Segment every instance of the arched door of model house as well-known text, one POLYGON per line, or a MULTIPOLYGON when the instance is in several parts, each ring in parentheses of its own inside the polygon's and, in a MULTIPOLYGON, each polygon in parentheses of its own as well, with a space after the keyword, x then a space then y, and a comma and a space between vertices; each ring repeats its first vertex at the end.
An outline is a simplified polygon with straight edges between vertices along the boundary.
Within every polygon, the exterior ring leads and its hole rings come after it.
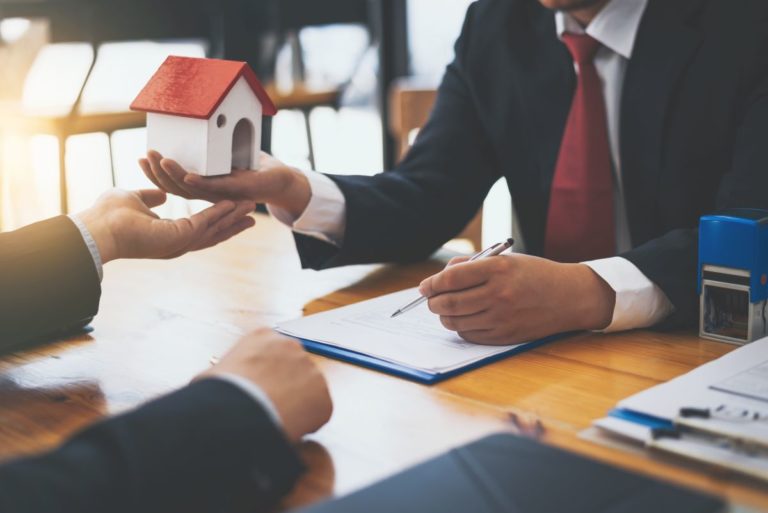
POLYGON ((252 124, 249 120, 244 118, 239 121, 235 126, 233 133, 232 146, 232 169, 252 169, 252 161, 254 137, 254 128, 252 124))

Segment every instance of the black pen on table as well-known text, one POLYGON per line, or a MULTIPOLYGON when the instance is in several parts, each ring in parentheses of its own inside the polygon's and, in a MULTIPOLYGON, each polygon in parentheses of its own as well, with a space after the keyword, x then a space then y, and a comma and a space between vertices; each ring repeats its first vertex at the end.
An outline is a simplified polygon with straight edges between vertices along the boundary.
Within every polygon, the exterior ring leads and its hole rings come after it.
MULTIPOLYGON (((515 239, 509 238, 506 241, 497 243, 474 255, 468 260, 469 262, 485 258, 499 255, 508 249, 512 247, 515 239)), ((392 314, 390 318, 394 318, 411 310, 429 299, 425 296, 421 296, 421 297, 402 307, 392 314)))

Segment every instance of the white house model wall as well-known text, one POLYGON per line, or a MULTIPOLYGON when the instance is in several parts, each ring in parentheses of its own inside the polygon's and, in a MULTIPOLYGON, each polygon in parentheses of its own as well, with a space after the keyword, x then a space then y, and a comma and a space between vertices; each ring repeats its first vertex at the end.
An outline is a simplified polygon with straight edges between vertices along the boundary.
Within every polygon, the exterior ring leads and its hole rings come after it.
POLYGON ((261 133, 262 105, 245 79, 240 77, 208 120, 149 112, 147 116, 148 140, 148 148, 155 150, 163 155, 172 156, 181 165, 190 172, 206 176, 213 176, 227 174, 233 169, 258 169, 261 149, 261 133))
POLYGON ((208 121, 208 142, 209 146, 207 167, 209 176, 229 173, 233 169, 258 169, 261 146, 262 106, 255 94, 244 78, 240 77, 222 102, 208 121))
POLYGON ((165 156, 175 160, 188 171, 196 174, 207 175, 208 131, 208 120, 154 113, 147 113, 147 146, 149 150, 154 150, 165 156))

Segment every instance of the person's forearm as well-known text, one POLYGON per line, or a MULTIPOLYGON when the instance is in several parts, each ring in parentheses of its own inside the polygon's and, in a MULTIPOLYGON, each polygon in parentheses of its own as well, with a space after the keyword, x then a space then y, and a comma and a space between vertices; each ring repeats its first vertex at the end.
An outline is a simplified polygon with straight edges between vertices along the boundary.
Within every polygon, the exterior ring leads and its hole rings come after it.
POLYGON ((672 307, 668 316, 659 322, 665 329, 695 326, 698 319, 697 264, 698 230, 694 229, 676 229, 620 255, 637 268, 649 280, 657 286, 672 307))
POLYGON ((102 265, 107 263, 117 258, 117 245, 113 234, 110 228, 107 216, 92 209, 88 209, 74 216, 82 224, 95 242, 99 256, 99 260, 102 265))
POLYGON ((288 185, 283 189, 283 193, 276 195, 270 203, 275 207, 288 212, 294 218, 300 217, 309 204, 312 197, 312 188, 306 174, 295 168, 291 168, 292 172, 285 175, 288 185))
POLYGON ((302 463, 266 412, 239 388, 220 380, 206 379, 195 383, 177 392, 148 404, 137 410, 97 424, 76 436, 60 448, 38 457, 16 461, 0 467, 0 510, 20 513, 48 511, 86 513, 152 511, 239 511, 243 508, 261 508, 272 503, 289 490, 303 469, 302 463))
POLYGON ((281 222, 291 228, 297 233, 309 236, 334 245, 338 247, 342 246, 346 222, 346 202, 343 194, 337 185, 325 175, 315 172, 305 172, 304 175, 310 190, 310 199, 304 209, 297 215, 293 212, 273 204, 268 205, 269 212, 281 222))
POLYGON ((93 259, 94 266, 101 281, 103 278, 103 261, 96 241, 88 228, 77 215, 72 214, 68 216, 79 230, 84 241, 93 259))
POLYGON ((622 257, 613 257, 585 263, 615 292, 615 301, 609 323, 601 327, 604 331, 608 332, 650 327, 665 319, 674 309, 669 300, 661 289, 649 279, 632 263, 622 257))
POLYGON ((582 297, 578 297, 572 303, 572 309, 570 313, 574 320, 572 326, 578 329, 600 330, 608 327, 611 323, 615 309, 615 304, 617 299, 615 291, 601 276, 588 266, 577 264, 566 264, 572 271, 570 275, 574 281, 570 285, 577 291, 585 291, 582 297))
POLYGON ((0 295, 0 350, 12 349, 20 344, 84 325, 97 313, 100 295, 100 281, 90 253, 79 231, 69 218, 61 216, 11 232, 0 234, 0 290, 14 292, 0 295))

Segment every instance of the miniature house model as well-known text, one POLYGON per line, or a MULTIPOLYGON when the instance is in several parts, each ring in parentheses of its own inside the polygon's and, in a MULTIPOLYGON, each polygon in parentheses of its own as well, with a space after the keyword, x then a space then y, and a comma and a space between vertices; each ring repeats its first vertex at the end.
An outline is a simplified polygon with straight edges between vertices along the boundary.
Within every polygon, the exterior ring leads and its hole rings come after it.
POLYGON ((276 112, 275 107, 251 68, 244 62, 170 56, 159 68, 131 105, 132 110, 147 112, 148 148, 157 151, 165 157, 173 159, 190 172, 206 176, 228 174, 234 169, 258 169, 261 146, 262 115, 273 116, 276 112))

